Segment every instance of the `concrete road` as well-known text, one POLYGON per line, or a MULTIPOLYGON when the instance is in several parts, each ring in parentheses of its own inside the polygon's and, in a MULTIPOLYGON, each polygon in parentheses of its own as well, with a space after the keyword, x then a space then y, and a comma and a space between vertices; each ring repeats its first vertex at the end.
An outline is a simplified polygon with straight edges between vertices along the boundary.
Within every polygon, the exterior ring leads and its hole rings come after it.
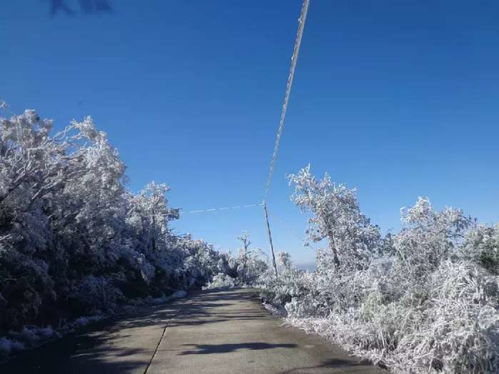
POLYGON ((65 338, 23 355, 5 365, 0 365, 0 373, 144 373, 148 374, 165 373, 213 374, 240 373, 387 373, 382 370, 349 355, 338 347, 328 343, 319 337, 306 334, 300 330, 282 325, 282 321, 271 316, 261 305, 255 292, 247 289, 201 292, 188 299, 178 301, 172 304, 153 308, 144 314, 99 326, 93 330, 65 338))

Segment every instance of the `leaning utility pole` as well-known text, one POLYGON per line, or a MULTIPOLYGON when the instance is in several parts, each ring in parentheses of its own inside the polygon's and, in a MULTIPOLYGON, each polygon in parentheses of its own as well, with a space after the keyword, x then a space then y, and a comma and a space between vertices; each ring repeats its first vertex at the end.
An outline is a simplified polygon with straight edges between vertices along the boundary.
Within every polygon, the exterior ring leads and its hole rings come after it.
POLYGON ((273 244, 271 231, 269 221, 267 207, 266 202, 264 202, 263 205, 265 216, 267 228, 269 239, 270 246, 272 255, 273 265, 275 271, 276 279, 278 276, 278 272, 276 262, 274 249, 273 244))

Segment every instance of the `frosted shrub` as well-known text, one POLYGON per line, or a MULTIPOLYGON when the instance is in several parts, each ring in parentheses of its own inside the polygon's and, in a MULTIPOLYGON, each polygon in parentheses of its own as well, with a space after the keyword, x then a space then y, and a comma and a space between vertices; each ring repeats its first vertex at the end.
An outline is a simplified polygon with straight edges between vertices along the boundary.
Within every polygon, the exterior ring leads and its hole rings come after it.
POLYGON ((25 347, 21 342, 3 337, 0 337, 0 360, 5 357, 6 357, 12 353, 20 351, 24 349, 25 349, 25 347))
POLYGON ((235 275, 236 283, 241 286, 254 286, 260 275, 268 269, 268 265, 260 256, 261 251, 258 249, 254 249, 250 248, 251 243, 248 233, 245 232, 236 239, 241 240, 242 246, 239 250, 238 256, 231 258, 229 262, 231 269, 229 272, 235 275))
POLYGON ((206 287, 211 289, 216 288, 247 287, 254 287, 259 281, 259 276, 269 268, 267 264, 260 255, 261 251, 257 249, 250 248, 251 242, 247 233, 244 233, 237 238, 242 242, 243 246, 239 248, 239 252, 237 256, 233 256, 229 254, 220 255, 218 262, 212 264, 210 274, 213 277, 206 287), (214 273, 215 269, 218 273, 214 273))
POLYGON ((460 256, 471 260, 483 267, 495 275, 499 275, 499 223, 494 226, 478 225, 475 229, 471 230, 466 237, 465 242, 459 254, 460 256))
POLYGON ((10 331, 7 337, 0 337, 0 360, 5 357, 8 357, 10 354, 19 352, 28 348, 32 348, 40 345, 49 340, 58 338, 62 335, 51 327, 52 326, 40 327, 29 325, 23 327, 23 329, 19 331, 10 331))
POLYGON ((277 278, 267 275, 262 278, 262 295, 278 308, 285 308, 290 323, 324 336, 357 354, 387 366, 396 372, 426 373, 430 372, 461 373, 499 373, 499 226, 478 225, 459 210, 449 208, 439 211, 433 209, 428 199, 420 197, 413 207, 402 210, 403 229, 397 234, 379 237, 375 226, 371 226, 361 213, 352 191, 343 186, 332 183, 327 175, 323 180, 314 179, 308 167, 290 178, 296 189, 292 198, 299 207, 312 213, 308 233, 312 240, 328 239, 329 247, 317 251, 317 270, 312 274, 286 269, 277 278))
MULTIPOLYGON (((280 295, 284 294, 289 295, 290 301, 285 304, 285 309, 288 315, 295 317, 322 316, 327 316, 329 313, 329 309, 327 304, 324 299, 319 296, 319 293, 315 287, 313 274, 302 272, 292 275, 290 274, 293 280, 291 283, 292 285, 291 289, 286 289, 289 287, 282 286, 277 294, 280 295)), ((280 300, 277 296, 272 300, 280 300)), ((283 279, 283 283, 285 283, 287 279, 283 279)))
POLYGON ((406 266, 405 270, 413 277, 423 277, 429 274, 439 266, 440 262, 457 253, 466 232, 472 222, 470 218, 465 216, 462 211, 451 208, 447 208, 440 212, 434 212, 428 199, 420 197, 412 208, 402 210, 402 221, 404 226, 401 232, 395 237, 394 246, 400 259, 406 266))
POLYGON ((289 307, 291 313, 304 314, 302 311, 303 308, 318 308, 317 301, 309 296, 313 294, 311 289, 314 285, 311 274, 294 268, 291 262, 289 254, 285 252, 279 252, 276 259, 278 270, 278 277, 275 276, 274 270, 269 267, 259 278, 259 282, 262 296, 265 302, 273 305, 285 307, 286 311, 289 307), (301 298, 309 298, 310 303, 305 302, 301 298), (300 298, 300 302, 296 301, 300 298))
POLYGON ((23 329, 19 332, 11 332, 9 337, 10 337, 20 342, 25 346, 35 346, 39 344, 39 342, 59 336, 59 334, 49 326, 45 327, 40 327, 28 325, 23 327, 23 329))
POLYGON ((497 309, 499 297, 497 277, 493 277, 472 263, 445 261, 432 275, 428 285, 430 296, 423 307, 421 319, 401 340, 396 352, 403 357, 405 362, 409 362, 416 367, 430 367, 436 369, 441 369, 447 372, 457 372, 478 373, 493 372, 499 368, 499 317, 497 309))
POLYGON ((235 279, 226 274, 222 273, 217 273, 213 278, 204 289, 223 289, 232 288, 236 286, 236 282, 235 279))
POLYGON ((121 291, 113 285, 111 281, 103 277, 87 276, 89 277, 84 278, 75 290, 71 298, 77 302, 79 309, 81 308, 86 313, 93 313, 106 312, 114 309, 119 301, 123 301, 124 297, 121 291))

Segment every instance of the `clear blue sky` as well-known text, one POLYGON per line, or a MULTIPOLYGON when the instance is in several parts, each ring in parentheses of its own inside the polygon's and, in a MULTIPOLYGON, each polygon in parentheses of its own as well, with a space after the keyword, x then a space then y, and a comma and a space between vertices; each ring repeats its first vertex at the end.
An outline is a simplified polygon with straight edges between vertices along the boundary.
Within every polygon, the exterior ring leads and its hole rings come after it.
MULTIPOLYGON (((0 16, 0 97, 8 102, 14 112, 33 107, 61 127, 72 119, 92 114, 99 128, 107 132, 128 166, 129 188, 136 191, 149 181, 166 182, 171 186, 170 204, 190 210, 253 203, 261 200, 280 111, 301 0, 109 0, 114 8, 112 13, 82 14, 76 0, 64 0, 76 13, 49 15, 49 0, 3 1, 0 16)), ((437 208, 448 205, 461 208, 484 222, 499 222, 499 1, 392 1, 312 0, 281 150, 269 203, 277 248, 289 251, 297 262, 313 261, 313 251, 302 246, 305 219, 289 201, 290 189, 284 176, 311 162, 314 173, 329 172, 335 180, 357 187, 362 209, 386 231, 399 228, 399 208, 413 204, 418 196, 429 196, 437 208)), ((263 214, 259 207, 244 210, 185 216, 173 225, 180 232, 190 232, 223 248, 235 248, 235 237, 244 229, 252 234, 255 244, 267 250, 263 214)))

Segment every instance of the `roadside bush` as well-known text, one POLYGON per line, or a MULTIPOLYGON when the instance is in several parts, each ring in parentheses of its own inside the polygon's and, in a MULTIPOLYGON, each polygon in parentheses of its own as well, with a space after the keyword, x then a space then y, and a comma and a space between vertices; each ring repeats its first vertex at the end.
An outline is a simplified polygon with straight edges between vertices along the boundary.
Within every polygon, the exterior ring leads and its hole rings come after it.
POLYGON ((213 278, 204 289, 225 289, 232 288, 236 286, 236 280, 228 275, 223 273, 217 273, 213 278))
POLYGON ((70 298, 77 304, 77 310, 81 311, 85 314, 96 314, 113 312, 118 303, 124 300, 124 295, 110 280, 104 277, 96 277, 91 275, 84 278, 76 287, 70 298))
POLYGON ((237 256, 233 256, 226 254, 220 259, 216 267, 211 267, 220 271, 213 278, 206 288, 208 289, 242 287, 253 287, 260 283, 259 277, 269 269, 267 262, 261 258, 261 250, 250 248, 251 242, 247 233, 244 233, 237 238, 242 242, 243 246, 240 248, 237 256))
POLYGON ((287 311, 288 322, 324 336, 357 354, 389 367, 396 372, 426 373, 430 372, 461 373, 497 373, 499 369, 499 272, 498 259, 499 243, 498 226, 479 225, 460 211, 449 208, 439 211, 433 209, 428 199, 420 198, 412 208, 402 210, 403 229, 397 234, 383 238, 373 234, 377 230, 362 215, 352 191, 343 186, 338 187, 327 177, 320 181, 311 175, 309 166, 290 179, 296 188, 293 198, 299 207, 312 213, 309 230, 311 240, 327 239, 330 246, 317 252, 317 270, 312 274, 286 268, 277 278, 269 273, 262 280, 262 296, 276 307, 287 311))

